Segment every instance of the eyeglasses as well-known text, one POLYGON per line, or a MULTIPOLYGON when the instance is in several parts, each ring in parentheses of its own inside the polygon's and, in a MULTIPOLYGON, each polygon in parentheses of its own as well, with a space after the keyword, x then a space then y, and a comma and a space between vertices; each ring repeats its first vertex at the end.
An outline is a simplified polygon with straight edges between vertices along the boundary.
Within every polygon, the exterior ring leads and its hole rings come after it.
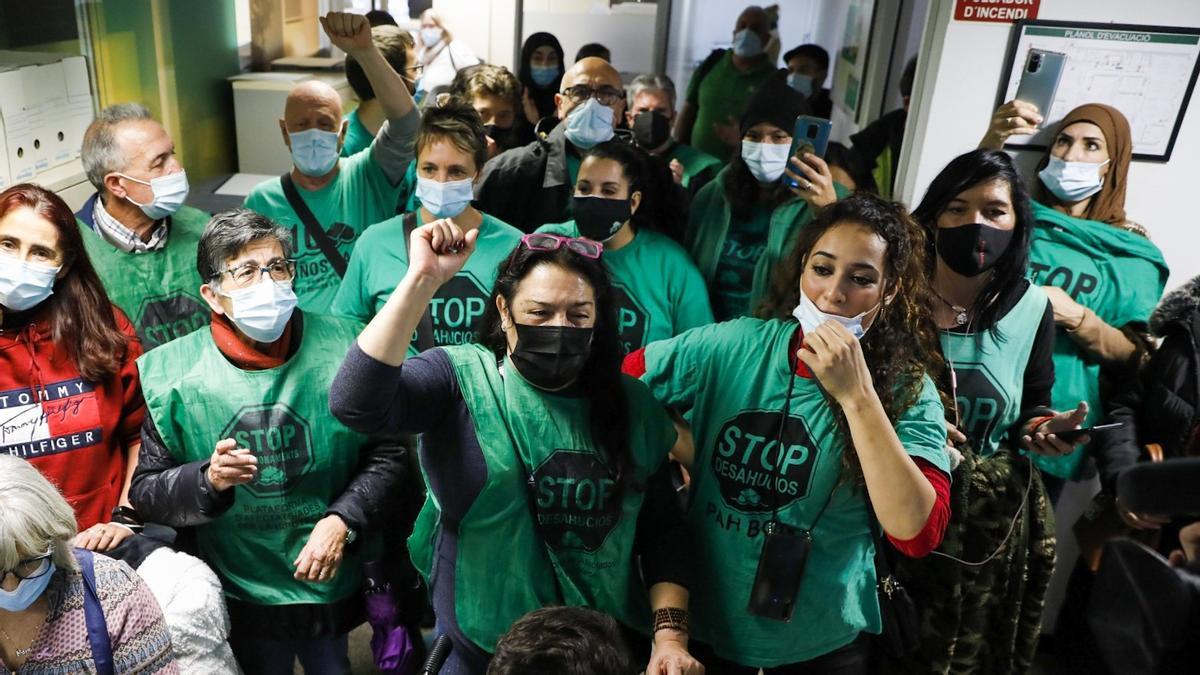
POLYGON ((42 576, 48 572, 50 568, 49 562, 53 552, 48 552, 39 556, 19 561, 17 565, 14 569, 6 571, 0 571, 0 583, 3 583, 9 573, 21 580, 35 579, 42 576))
POLYGON ((268 274, 273 281, 282 282, 293 280, 295 273, 295 261, 291 259, 280 259, 271 260, 266 266, 262 266, 255 262, 248 262, 232 268, 218 272, 217 276, 227 274, 231 276, 234 285, 238 288, 246 288, 255 285, 264 273, 268 274))
POLYGON ((622 90, 607 86, 594 89, 586 85, 575 85, 560 93, 569 98, 576 103, 580 103, 590 98, 594 98, 601 104, 607 106, 611 106, 615 104, 623 98, 624 94, 622 90))
POLYGON ((555 251, 565 246, 569 250, 584 257, 595 260, 600 258, 603 251, 603 244, 586 238, 571 238, 545 233, 525 234, 521 240, 521 244, 531 251, 555 251))

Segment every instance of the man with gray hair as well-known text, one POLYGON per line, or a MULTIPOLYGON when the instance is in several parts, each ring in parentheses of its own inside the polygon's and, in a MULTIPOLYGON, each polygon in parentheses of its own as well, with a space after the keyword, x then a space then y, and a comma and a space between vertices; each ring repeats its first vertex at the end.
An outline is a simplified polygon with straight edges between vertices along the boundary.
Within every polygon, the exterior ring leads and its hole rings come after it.
POLYGON ((86 130, 80 154, 87 177, 97 191, 76 214, 87 252, 112 301, 130 317, 146 350, 186 334, 208 323, 208 311, 196 290, 199 284, 193 265, 195 247, 209 214, 183 205, 188 193, 187 175, 175 155, 175 144, 162 125, 153 119, 145 106, 137 103, 123 103, 106 107, 86 130))
POLYGON ((129 498, 148 521, 194 530, 197 555, 213 567, 223 582, 231 623, 230 646, 245 673, 290 673, 297 656, 308 673, 348 673, 346 634, 361 621, 362 535, 372 532, 392 513, 402 465, 394 445, 373 444, 335 419, 329 410, 328 391, 342 359, 363 326, 355 321, 298 310, 293 284, 297 271, 290 231, 251 211, 240 209, 215 214, 203 232, 194 261, 203 284, 198 289, 213 314, 211 326, 150 352, 151 357, 138 362, 147 413, 141 430, 142 447, 129 498))
POLYGON ((339 157, 348 133, 339 94, 328 84, 314 80, 298 83, 289 94, 279 123, 282 139, 289 149, 294 166, 288 173, 255 186, 245 200, 244 206, 277 222, 292 231, 296 244, 297 277, 295 285, 300 307, 309 312, 328 313, 358 236, 369 226, 394 216, 402 195, 406 198, 413 188, 405 179, 420 117, 403 78, 389 64, 374 41, 367 18, 357 14, 331 12, 320 21, 332 44, 346 52, 361 68, 387 120, 368 148, 349 157, 339 157))
POLYGON ((722 167, 721 161, 686 144, 676 141, 670 133, 676 117, 676 91, 673 81, 665 75, 643 74, 636 77, 627 89, 628 103, 626 115, 636 143, 650 153, 668 163, 676 182, 694 194, 717 174, 722 167))

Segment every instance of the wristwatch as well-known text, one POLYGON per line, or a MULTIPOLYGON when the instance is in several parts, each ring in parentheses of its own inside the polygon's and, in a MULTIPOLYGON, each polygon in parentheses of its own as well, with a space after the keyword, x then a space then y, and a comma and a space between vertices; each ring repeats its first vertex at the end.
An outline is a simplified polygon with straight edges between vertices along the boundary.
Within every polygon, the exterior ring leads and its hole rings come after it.
POLYGON ((356 530, 347 526, 347 527, 344 539, 344 544, 348 546, 354 544, 358 538, 358 534, 356 530))

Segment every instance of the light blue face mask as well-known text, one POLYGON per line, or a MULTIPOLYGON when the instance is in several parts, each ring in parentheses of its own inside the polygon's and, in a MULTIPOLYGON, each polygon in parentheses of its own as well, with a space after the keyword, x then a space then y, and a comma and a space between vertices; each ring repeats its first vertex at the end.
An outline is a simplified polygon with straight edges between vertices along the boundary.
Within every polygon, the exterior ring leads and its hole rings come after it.
POLYGON ((463 212, 470 204, 473 199, 473 178, 446 182, 441 182, 428 178, 417 176, 416 195, 427 210, 437 218, 454 218, 463 212))
POLYGON ((610 140, 614 135, 614 118, 615 112, 613 108, 601 104, 594 98, 590 98, 583 104, 578 106, 570 112, 566 121, 565 136, 576 147, 585 150, 589 149, 598 144, 610 140))
POLYGON ((787 78, 787 84, 796 91, 806 97, 812 96, 814 83, 812 77, 798 73, 790 73, 787 78))
POLYGON ((848 317, 824 312, 801 291, 799 304, 793 311, 793 316, 799 321, 803 334, 810 334, 820 325, 829 321, 837 322, 847 329, 855 338, 861 340, 867 330, 863 325, 866 316, 876 308, 872 308, 852 317, 848 317))
POLYGON ((24 311, 32 308, 44 301, 51 295, 61 267, 43 265, 22 261, 12 256, 0 255, 0 306, 13 311, 24 311))
POLYGON ((737 56, 748 58, 755 57, 763 53, 764 47, 763 43, 758 34, 748 29, 744 29, 735 33, 732 43, 732 49, 737 56))
POLYGON ((48 560, 44 564, 48 565, 48 569, 41 575, 31 579, 20 580, 16 589, 12 591, 0 590, 0 610, 11 612, 21 612, 29 608, 44 592, 54 575, 56 568, 52 561, 48 560))
POLYGON ((530 73, 533 82, 539 87, 544 88, 550 86, 558 76, 559 70, 557 66, 531 66, 530 73))
POLYGON ((339 161, 339 133, 314 128, 299 132, 289 132, 288 136, 291 144, 291 155, 295 166, 302 173, 311 177, 320 177, 329 173, 339 161))
POLYGON ((1069 162, 1050 155, 1047 166, 1037 175, 1049 191, 1062 201, 1068 203, 1081 201, 1099 192, 1103 185, 1103 179, 1098 171, 1110 160, 1101 163, 1083 162, 1069 162))

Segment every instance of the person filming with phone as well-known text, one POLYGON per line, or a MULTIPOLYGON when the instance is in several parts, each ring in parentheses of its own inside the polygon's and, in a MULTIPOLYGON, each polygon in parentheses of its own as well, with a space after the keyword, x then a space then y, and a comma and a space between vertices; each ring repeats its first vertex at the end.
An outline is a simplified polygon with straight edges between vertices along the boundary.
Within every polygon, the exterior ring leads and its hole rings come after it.
POLYGON ((814 152, 798 153, 792 140, 797 117, 808 114, 807 99, 788 85, 782 76, 768 80, 750 102, 740 121, 741 153, 693 198, 685 243, 709 287, 715 317, 719 321, 749 315, 766 293, 776 265, 785 257, 796 230, 812 219, 812 210, 832 203, 848 192, 834 181, 826 162, 814 152))

